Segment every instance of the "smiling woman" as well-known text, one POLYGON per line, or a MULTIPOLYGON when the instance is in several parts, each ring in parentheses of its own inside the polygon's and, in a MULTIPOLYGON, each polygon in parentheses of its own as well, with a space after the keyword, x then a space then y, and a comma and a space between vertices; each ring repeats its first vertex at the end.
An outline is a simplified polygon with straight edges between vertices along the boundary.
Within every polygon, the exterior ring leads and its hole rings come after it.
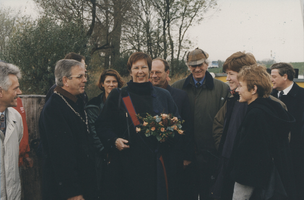
MULTIPOLYGON (((237 90, 240 96, 240 102, 246 102, 248 105, 247 111, 243 121, 237 133, 234 146, 231 157, 232 163, 232 169, 231 176, 233 181, 235 182, 233 196, 233 200, 242 199, 248 199, 253 195, 260 195, 263 188, 269 188, 270 178, 270 174, 274 173, 274 168, 278 172, 285 190, 290 200, 295 199, 295 184, 293 178, 293 174, 291 166, 291 158, 289 146, 288 135, 295 120, 280 104, 270 99, 271 85, 270 76, 267 72, 265 67, 255 64, 243 67, 239 73, 238 78, 240 85, 237 90)), ((279 195, 274 192, 270 195, 279 195)), ((282 199, 276 196, 274 199, 282 199)), ((251 199, 257 199, 255 196, 251 199)), ((278 179, 275 183, 278 184, 278 179)))
POLYGON ((128 85, 120 90, 113 90, 109 95, 102 112, 96 122, 96 129, 97 133, 104 145, 106 150, 110 151, 111 163, 110 161, 105 182, 106 199, 113 200, 125 199, 126 200, 144 200, 166 199, 172 190, 166 183, 170 182, 174 182, 174 169, 170 168, 174 162, 173 152, 168 149, 172 142, 167 142, 159 143, 155 137, 147 137, 142 133, 136 133, 135 127, 138 121, 136 114, 144 117, 148 114, 152 116, 159 115, 162 113, 171 114, 175 116, 179 116, 177 108, 169 92, 161 88, 153 87, 149 80, 149 73, 151 69, 152 60, 150 56, 141 52, 135 52, 128 59, 127 66, 132 79, 126 84, 128 85))

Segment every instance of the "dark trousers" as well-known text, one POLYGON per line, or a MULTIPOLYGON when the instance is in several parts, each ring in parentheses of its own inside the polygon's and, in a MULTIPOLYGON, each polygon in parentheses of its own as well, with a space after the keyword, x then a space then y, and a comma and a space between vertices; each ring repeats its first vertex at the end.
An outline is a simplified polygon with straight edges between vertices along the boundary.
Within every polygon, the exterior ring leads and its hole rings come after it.
POLYGON ((196 159, 187 167, 184 170, 182 176, 183 182, 183 186, 182 193, 180 196, 179 200, 197 200, 200 194, 200 200, 210 200, 214 199, 210 197, 210 189, 213 184, 215 180, 216 168, 218 159, 216 153, 217 152, 207 151, 202 154, 196 155, 196 159))

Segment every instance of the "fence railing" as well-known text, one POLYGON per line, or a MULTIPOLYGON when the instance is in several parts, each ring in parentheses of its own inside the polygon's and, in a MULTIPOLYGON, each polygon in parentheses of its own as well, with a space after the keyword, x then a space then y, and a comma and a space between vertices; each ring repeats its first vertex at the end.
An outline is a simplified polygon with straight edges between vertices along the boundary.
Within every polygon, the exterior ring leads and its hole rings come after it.
POLYGON ((33 168, 27 168, 21 167, 20 172, 22 188, 22 200, 42 200, 41 193, 41 163, 36 154, 37 146, 38 148, 40 138, 39 129, 39 118, 40 114, 45 102, 45 95, 20 95, 26 114, 26 118, 28 127, 29 135, 29 143, 31 148, 30 155, 34 162, 33 168))

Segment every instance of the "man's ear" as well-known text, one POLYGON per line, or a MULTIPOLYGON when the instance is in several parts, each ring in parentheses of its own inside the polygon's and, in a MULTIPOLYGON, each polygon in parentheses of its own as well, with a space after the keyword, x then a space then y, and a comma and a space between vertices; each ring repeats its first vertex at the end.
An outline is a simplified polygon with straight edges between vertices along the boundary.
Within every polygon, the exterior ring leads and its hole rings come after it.
POLYGON ((257 86, 255 84, 254 87, 252 90, 252 94, 257 94, 257 86))
POLYGON ((68 87, 68 80, 69 80, 65 75, 62 79, 63 85, 67 87, 68 87))
POLYGON ((166 71, 167 75, 166 81, 167 79, 167 81, 171 81, 170 77, 169 76, 170 70, 168 70, 166 71))
POLYGON ((283 78, 285 81, 288 79, 288 75, 286 74, 285 75, 284 73, 283 78))

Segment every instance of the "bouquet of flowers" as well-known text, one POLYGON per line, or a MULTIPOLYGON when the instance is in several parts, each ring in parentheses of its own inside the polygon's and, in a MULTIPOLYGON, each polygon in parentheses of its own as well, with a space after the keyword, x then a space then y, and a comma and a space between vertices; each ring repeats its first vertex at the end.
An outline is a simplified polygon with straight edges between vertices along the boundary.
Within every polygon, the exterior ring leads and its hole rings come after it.
POLYGON ((155 136, 158 141, 160 142, 164 142, 170 137, 174 137, 176 131, 179 134, 184 134, 184 130, 181 130, 183 121, 185 120, 180 121, 177 117, 175 117, 171 114, 166 114, 162 113, 161 115, 151 116, 151 115, 147 113, 147 115, 145 118, 138 115, 137 116, 140 121, 142 121, 142 124, 141 124, 136 127, 136 131, 137 133, 141 132, 145 134, 146 137, 153 136, 155 136))

